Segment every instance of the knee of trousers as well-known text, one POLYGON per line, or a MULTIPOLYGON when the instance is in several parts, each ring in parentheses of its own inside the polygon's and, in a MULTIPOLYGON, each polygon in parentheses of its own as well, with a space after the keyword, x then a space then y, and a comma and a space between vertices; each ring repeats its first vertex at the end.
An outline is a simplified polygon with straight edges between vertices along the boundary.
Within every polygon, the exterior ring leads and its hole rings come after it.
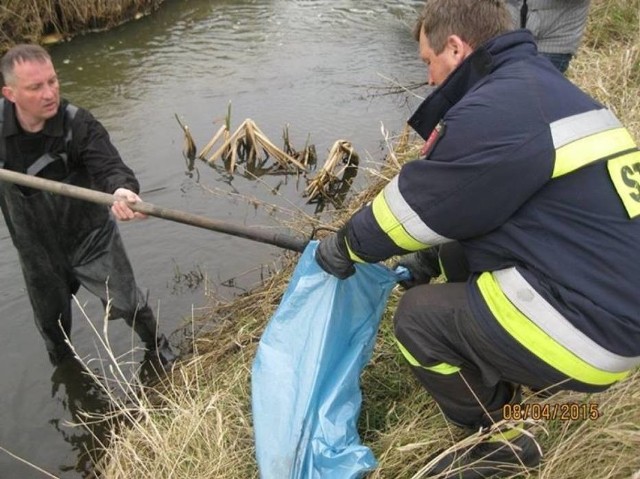
POLYGON ((438 327, 436 317, 431 318, 430 312, 424 308, 423 304, 416 303, 412 298, 415 296, 412 290, 408 290, 400 301, 396 310, 394 317, 394 334, 398 342, 410 353, 421 362, 426 361, 433 361, 437 358, 431 356, 430 352, 441 350, 443 343, 448 342, 442 336, 442 328, 438 327))

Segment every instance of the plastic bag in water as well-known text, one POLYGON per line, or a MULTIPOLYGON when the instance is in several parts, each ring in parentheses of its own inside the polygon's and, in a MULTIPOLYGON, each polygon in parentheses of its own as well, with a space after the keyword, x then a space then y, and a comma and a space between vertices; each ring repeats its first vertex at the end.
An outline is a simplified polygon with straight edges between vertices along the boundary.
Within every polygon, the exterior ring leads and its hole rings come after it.
POLYGON ((257 460, 261 479, 341 479, 358 478, 378 465, 370 449, 362 445, 357 430, 357 421, 361 407, 360 375, 371 355, 377 331, 390 292, 400 277, 384 266, 377 264, 358 264, 354 275, 343 281, 324 272, 314 259, 318 241, 311 241, 302 255, 279 306, 267 326, 261 339, 252 368, 252 407, 257 460))

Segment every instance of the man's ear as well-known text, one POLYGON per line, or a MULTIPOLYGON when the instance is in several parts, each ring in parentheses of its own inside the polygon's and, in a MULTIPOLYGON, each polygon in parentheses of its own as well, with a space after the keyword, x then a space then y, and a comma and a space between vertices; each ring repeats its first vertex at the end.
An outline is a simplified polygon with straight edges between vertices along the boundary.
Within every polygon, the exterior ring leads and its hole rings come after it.
POLYGON ((3 86, 2 89, 2 93, 5 98, 11 102, 15 102, 15 96, 13 90, 10 86, 3 86))
POLYGON ((468 43, 463 40, 457 35, 450 35, 447 39, 446 47, 448 54, 453 56, 454 62, 458 65, 468 56, 472 53, 473 50, 468 43))

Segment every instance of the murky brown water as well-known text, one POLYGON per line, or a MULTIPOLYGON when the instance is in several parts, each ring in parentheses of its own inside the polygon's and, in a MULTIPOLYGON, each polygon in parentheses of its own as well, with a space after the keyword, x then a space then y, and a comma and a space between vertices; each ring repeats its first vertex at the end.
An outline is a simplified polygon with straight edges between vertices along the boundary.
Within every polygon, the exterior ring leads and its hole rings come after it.
MULTIPOLYGON (((351 141, 362 159, 361 167, 371 167, 382 158, 380 123, 393 133, 401 129, 416 101, 405 104, 399 96, 371 97, 393 77, 407 85, 425 78, 410 31, 420 1, 379 2, 371 0, 298 0, 250 1, 169 0, 157 13, 109 32, 84 36, 51 49, 65 96, 77 104, 89 108, 107 127, 115 144, 141 181, 144 199, 157 205, 248 225, 277 227, 286 215, 255 204, 270 203, 284 210, 314 212, 301 196, 304 184, 291 179, 284 183, 282 177, 264 177, 260 182, 237 176, 232 179, 201 163, 198 182, 186 175, 182 153, 182 133, 173 115, 178 114, 191 129, 198 146, 203 146, 220 126, 230 101, 232 106, 232 129, 249 117, 279 146, 284 126, 288 124, 293 145, 302 148, 309 134, 322 164, 332 144, 340 138, 351 141)), ((59 376, 48 363, 44 347, 33 323, 17 258, 3 221, 0 228, 0 446, 55 476, 67 478, 82 477, 84 465, 77 461, 89 439, 88 433, 65 425, 75 407, 96 408, 104 406, 82 382, 59 376)), ((206 302, 206 287, 227 298, 256 283, 280 253, 277 248, 150 217, 147 221, 120 226, 140 284, 151 290, 151 301, 156 305, 162 329, 169 333, 206 302), (231 281, 236 288, 223 287, 231 281)), ((82 356, 97 357, 95 333, 76 308, 72 339, 82 356)), ((0 450, 0 479, 49 477, 0 450)), ((132 349, 131 331, 120 320, 110 324, 110 338, 118 354, 132 349)), ((101 309, 92 297, 83 293, 79 296, 91 321, 100 327, 101 309)))

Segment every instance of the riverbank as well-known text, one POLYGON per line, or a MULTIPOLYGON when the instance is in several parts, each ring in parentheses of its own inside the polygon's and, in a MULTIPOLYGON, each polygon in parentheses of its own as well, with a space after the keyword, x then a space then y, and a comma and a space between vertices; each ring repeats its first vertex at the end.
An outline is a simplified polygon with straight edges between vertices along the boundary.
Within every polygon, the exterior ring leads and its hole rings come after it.
POLYGON ((54 2, 47 0, 5 0, 0 8, 0 55, 13 45, 19 43, 28 43, 49 44, 67 40, 77 35, 89 32, 107 30, 131 20, 137 19, 150 13, 159 7, 166 0, 58 0, 54 2))
MULTIPOLYGON (((262 330, 278 304, 297 258, 291 255, 284 267, 260 288, 230 304, 212 306, 209 317, 202 320, 208 330, 193 341, 194 351, 158 389, 135 397, 135 404, 122 404, 121 415, 127 418, 131 427, 116 431, 100 466, 105 478, 157 477, 194 478, 257 478, 251 425, 249 371, 262 330)), ((390 320, 400 293, 394 293, 389 303, 373 358, 362 378, 364 402, 360 424, 362 439, 374 452, 381 464, 371 478, 401 478, 418 477, 427 457, 445 444, 451 444, 457 432, 449 428, 431 399, 414 380, 392 340, 390 320)), ((544 467, 538 477, 563 479, 592 477, 605 478, 629 478, 640 469, 637 451, 640 446, 638 399, 640 392, 640 376, 635 374, 606 393, 593 396, 565 393, 543 400, 548 403, 595 402, 602 416, 596 421, 550 421, 537 424, 535 432, 546 454, 544 467)), ((639 2, 594 0, 586 42, 570 68, 569 76, 617 113, 636 139, 640 141, 640 82, 638 14, 639 2)), ((407 144, 397 139, 393 145, 397 156, 402 162, 415 158, 418 145, 413 137, 407 144)), ((379 178, 372 178, 369 188, 354 202, 353 206, 373 197, 385 182, 379 178)), ((386 178, 391 176, 395 167, 389 162, 386 178)), ((338 225, 342 215, 334 219, 338 225)))

